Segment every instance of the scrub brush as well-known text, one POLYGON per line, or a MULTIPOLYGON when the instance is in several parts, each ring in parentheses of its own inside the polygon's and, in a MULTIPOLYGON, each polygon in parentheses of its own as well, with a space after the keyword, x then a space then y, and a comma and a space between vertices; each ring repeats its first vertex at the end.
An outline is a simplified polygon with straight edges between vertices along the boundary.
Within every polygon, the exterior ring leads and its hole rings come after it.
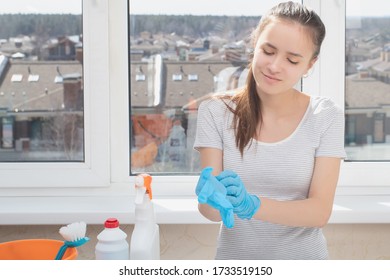
POLYGON ((65 240, 64 243, 59 250, 55 258, 55 260, 61 260, 65 252, 68 247, 77 247, 82 245, 89 241, 89 238, 85 236, 86 232, 86 223, 84 222, 76 222, 60 228, 59 232, 65 240))

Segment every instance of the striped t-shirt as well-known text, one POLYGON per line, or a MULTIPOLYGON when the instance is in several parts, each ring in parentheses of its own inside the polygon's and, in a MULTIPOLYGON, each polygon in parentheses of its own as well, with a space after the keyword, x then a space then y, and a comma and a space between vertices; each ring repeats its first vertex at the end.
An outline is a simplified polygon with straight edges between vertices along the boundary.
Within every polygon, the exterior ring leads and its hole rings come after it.
MULTIPOLYGON (((273 143, 266 143, 254 140, 244 150, 243 158, 235 144, 234 131, 232 127, 233 114, 228 110, 225 104, 226 100, 212 99, 202 102, 198 111, 197 131, 194 148, 209 147, 223 150, 223 170, 234 170, 241 178, 248 192, 263 197, 279 200, 299 200, 307 198, 315 162, 315 157, 334 157, 345 158, 344 141, 344 115, 342 110, 328 98, 320 97, 311 97, 309 105, 299 125, 291 135, 281 141, 273 143)), ((328 259, 328 254, 326 241, 320 228, 298 227, 293 227, 256 220, 242 220, 236 217, 234 228, 229 229, 222 225, 218 241, 216 259, 328 259)))

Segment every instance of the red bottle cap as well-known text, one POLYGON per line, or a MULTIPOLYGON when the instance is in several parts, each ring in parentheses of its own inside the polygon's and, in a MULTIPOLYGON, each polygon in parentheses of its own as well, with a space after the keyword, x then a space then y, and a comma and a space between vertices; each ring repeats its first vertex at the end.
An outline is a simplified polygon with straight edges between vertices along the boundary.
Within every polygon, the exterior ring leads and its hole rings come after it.
POLYGON ((110 218, 106 220, 104 225, 106 229, 107 228, 115 228, 119 227, 119 221, 115 218, 110 218))

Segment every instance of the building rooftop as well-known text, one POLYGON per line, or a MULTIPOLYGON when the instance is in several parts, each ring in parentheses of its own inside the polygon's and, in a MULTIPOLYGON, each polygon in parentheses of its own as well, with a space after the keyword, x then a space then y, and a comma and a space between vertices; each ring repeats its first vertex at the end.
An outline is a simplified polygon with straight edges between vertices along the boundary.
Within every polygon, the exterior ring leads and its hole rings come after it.
POLYGON ((3 77, 2 83, 0 85, 0 107, 11 110, 26 111, 49 110, 63 109, 63 87, 62 82, 68 78, 72 79, 77 76, 79 79, 82 75, 82 65, 77 61, 11 61, 3 77))
POLYGON ((358 78, 358 75, 351 75, 346 78, 346 85, 345 83, 346 91, 346 104, 348 104, 348 108, 359 108, 376 107, 380 107, 381 105, 390 104, 390 85, 377 80, 372 78, 358 78))

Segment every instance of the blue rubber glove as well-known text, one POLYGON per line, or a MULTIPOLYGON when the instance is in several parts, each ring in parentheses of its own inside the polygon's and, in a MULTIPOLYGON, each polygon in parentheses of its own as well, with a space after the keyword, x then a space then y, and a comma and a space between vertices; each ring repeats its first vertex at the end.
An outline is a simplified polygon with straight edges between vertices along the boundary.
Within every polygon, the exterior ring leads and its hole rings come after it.
POLYGON ((251 219, 258 210, 260 206, 261 202, 259 198, 255 195, 248 194, 244 185, 239 176, 234 172, 229 170, 225 170, 215 177, 226 187, 227 193, 227 197, 232 204, 234 213, 236 213, 239 218, 244 219, 251 219))
POLYGON ((231 228, 234 226, 234 218, 233 207, 230 201, 226 198, 227 192, 226 188, 210 173, 214 170, 210 167, 207 167, 202 170, 196 188, 196 195, 197 193, 199 203, 206 203, 219 211, 223 222, 226 227, 231 228))

